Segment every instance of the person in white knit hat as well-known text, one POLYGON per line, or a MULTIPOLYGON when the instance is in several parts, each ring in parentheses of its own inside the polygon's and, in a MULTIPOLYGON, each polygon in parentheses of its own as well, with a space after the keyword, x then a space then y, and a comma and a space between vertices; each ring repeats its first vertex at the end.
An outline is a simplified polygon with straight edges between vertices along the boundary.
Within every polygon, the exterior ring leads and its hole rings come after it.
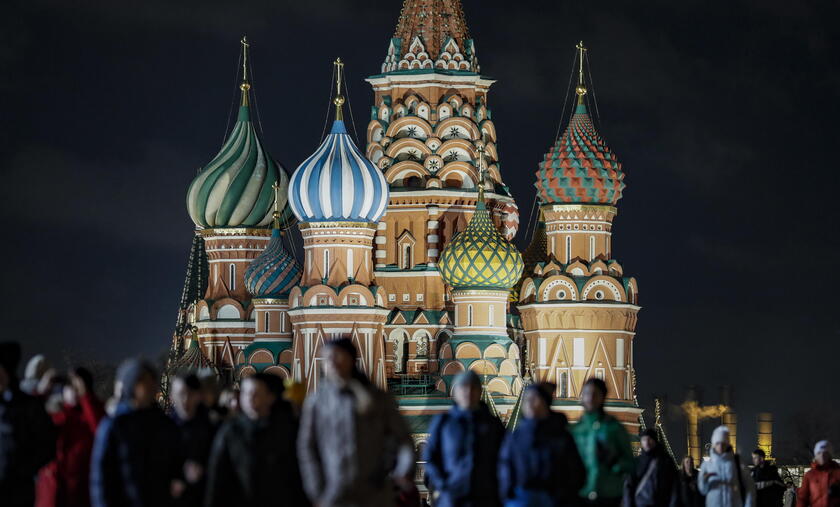
POLYGON ((741 462, 740 458, 734 451, 730 443, 729 429, 725 426, 719 426, 714 430, 711 442, 710 459, 702 464, 699 475, 698 482, 700 491, 706 498, 706 507, 755 507, 755 487, 749 472, 741 462))
POLYGON ((797 507, 834 507, 840 505, 840 465, 833 460, 833 448, 831 443, 825 439, 815 444, 814 453, 814 460, 809 471, 805 475, 797 496, 797 507))

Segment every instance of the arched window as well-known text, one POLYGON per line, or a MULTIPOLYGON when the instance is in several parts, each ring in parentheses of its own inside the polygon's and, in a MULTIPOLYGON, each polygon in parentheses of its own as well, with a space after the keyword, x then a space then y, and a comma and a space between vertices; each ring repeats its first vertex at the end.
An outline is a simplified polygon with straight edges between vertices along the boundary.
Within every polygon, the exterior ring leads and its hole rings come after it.
POLYGON ((322 274, 323 278, 329 278, 330 264, 330 254, 329 250, 324 250, 323 255, 323 267, 322 274))
POLYGON ((568 373, 564 371, 559 373, 558 378, 558 396, 561 398, 568 398, 568 373))
POLYGON ((264 327, 263 332, 269 332, 270 324, 270 313, 265 311, 264 316, 264 327))
POLYGON ((568 264, 571 260, 571 236, 566 236, 566 263, 568 264))
POLYGON ((402 269, 408 269, 412 268, 412 248, 410 244, 404 243, 402 251, 402 269))
POLYGON ((590 236, 589 241, 589 260, 591 261, 595 259, 595 238, 594 236, 590 236))
POLYGON ((236 267, 234 263, 229 264, 229 289, 231 290, 235 290, 236 286, 236 267))
POLYGON ((472 326, 473 318, 473 306, 470 304, 467 309, 467 326, 472 326))

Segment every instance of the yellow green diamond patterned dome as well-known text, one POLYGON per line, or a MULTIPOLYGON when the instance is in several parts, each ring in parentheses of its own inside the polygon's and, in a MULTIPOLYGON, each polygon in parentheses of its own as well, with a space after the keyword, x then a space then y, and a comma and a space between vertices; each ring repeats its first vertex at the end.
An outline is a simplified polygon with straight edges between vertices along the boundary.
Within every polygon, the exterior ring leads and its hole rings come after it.
POLYGON ((494 225, 483 201, 483 195, 480 195, 476 210, 467 227, 450 241, 440 256, 439 267, 443 280, 454 289, 493 289, 508 290, 516 284, 522 274, 524 265, 521 255, 514 246, 503 238, 494 225))

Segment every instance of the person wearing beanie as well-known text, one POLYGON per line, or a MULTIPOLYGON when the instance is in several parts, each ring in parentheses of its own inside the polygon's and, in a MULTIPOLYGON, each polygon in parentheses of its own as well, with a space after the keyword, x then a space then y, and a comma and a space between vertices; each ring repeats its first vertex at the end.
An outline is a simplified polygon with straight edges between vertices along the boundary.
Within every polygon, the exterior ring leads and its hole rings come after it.
POLYGON ((590 377, 584 384, 581 393, 581 403, 585 411, 571 431, 587 471, 586 483, 579 493, 585 505, 596 506, 618 506, 621 502, 626 477, 635 469, 635 465, 629 437, 625 428, 620 422, 603 410, 608 391, 606 383, 597 377, 590 377))
POLYGON ((742 463, 740 458, 734 451, 730 443, 730 435, 728 427, 720 425, 712 433, 710 458, 701 465, 698 481, 700 491, 706 498, 706 507, 755 507, 756 496, 754 483, 748 470, 742 463))
POLYGON ((129 505, 138 507, 170 505, 170 490, 172 483, 179 475, 179 437, 176 425, 159 407, 156 401, 158 391, 157 372, 149 363, 136 359, 128 359, 121 364, 116 372, 115 389, 118 394, 119 401, 112 416, 103 419, 97 430, 92 453, 90 480, 91 503, 93 507, 107 507, 129 505))
POLYGON ((323 350, 324 376, 318 383, 317 390, 307 396, 303 404, 297 448, 304 488, 312 503, 321 507, 342 506, 392 505, 396 496, 394 486, 406 492, 415 486, 413 482, 415 462, 414 447, 407 427, 392 396, 375 387, 356 366, 357 351, 351 340, 343 338, 325 343, 323 350))
POLYGON ((21 354, 20 344, 14 342, 0 342, 0 427, 2 431, 0 438, 0 503, 5 507, 31 507, 35 500, 35 479, 39 469, 51 461, 55 453, 55 431, 41 401, 20 391, 17 372, 21 354))
POLYGON ((576 502, 578 492, 584 485, 586 471, 573 439, 567 428, 567 421, 564 414, 550 411, 555 385, 547 383, 528 384, 523 392, 520 407, 522 418, 518 420, 514 429, 506 435, 500 452, 498 470, 500 495, 506 506, 544 507, 570 505, 576 502))
POLYGON ((679 506, 681 501, 678 479, 675 464, 659 441, 658 435, 655 429, 647 428, 640 435, 641 454, 637 458, 636 469, 626 481, 623 505, 629 507, 679 506))
POLYGON ((785 490, 785 486, 778 471, 777 467, 766 460, 766 454, 764 450, 760 449, 755 449, 752 453, 752 458, 753 466, 751 473, 756 489, 756 503, 757 507, 779 507, 782 503, 785 490))
POLYGON ((439 494, 434 505, 442 507, 461 506, 485 506, 492 507, 500 505, 498 493, 497 465, 499 452, 505 432, 504 426, 481 399, 482 387, 479 377, 471 370, 454 377, 451 392, 454 405, 448 412, 437 415, 431 424, 425 452, 426 474, 430 489, 439 494))
POLYGON ((840 465, 833 460, 833 446, 828 440, 822 440, 815 445, 814 452, 814 460, 811 464, 811 468, 804 476, 796 498, 796 507, 840 507, 840 465))

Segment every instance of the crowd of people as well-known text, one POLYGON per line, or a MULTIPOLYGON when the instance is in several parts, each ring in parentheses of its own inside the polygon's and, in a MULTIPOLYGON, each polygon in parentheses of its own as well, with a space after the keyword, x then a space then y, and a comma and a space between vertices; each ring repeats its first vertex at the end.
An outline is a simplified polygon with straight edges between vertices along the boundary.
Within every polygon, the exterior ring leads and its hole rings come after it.
POLYGON ((59 376, 39 356, 29 362, 23 382, 17 379, 20 345, 10 342, 0 343, 0 505, 11 507, 220 506, 350 506, 531 507, 554 506, 689 507, 840 506, 840 466, 832 458, 832 445, 824 440, 816 445, 812 467, 794 496, 761 450, 754 451, 750 469, 731 448, 728 429, 721 425, 713 433, 709 458, 698 469, 688 456, 678 469, 653 430, 645 430, 639 437, 641 453, 634 457, 626 427, 604 411, 607 389, 602 379, 587 380, 581 392, 582 415, 573 426, 551 407, 554 385, 538 383, 527 385, 521 401, 521 417, 513 431, 508 431, 482 401, 481 379, 471 371, 456 376, 452 388, 453 407, 433 420, 422 457, 429 496, 422 499, 415 482, 415 452, 409 430, 392 397, 371 384, 356 367, 356 349, 348 339, 338 339, 325 346, 324 375, 314 393, 306 397, 300 387, 269 374, 256 374, 241 380, 241 392, 219 392, 214 380, 186 373, 170 380, 168 414, 159 406, 158 372, 144 360, 128 359, 117 369, 112 399, 104 403, 95 396, 93 375, 81 367, 59 376))

